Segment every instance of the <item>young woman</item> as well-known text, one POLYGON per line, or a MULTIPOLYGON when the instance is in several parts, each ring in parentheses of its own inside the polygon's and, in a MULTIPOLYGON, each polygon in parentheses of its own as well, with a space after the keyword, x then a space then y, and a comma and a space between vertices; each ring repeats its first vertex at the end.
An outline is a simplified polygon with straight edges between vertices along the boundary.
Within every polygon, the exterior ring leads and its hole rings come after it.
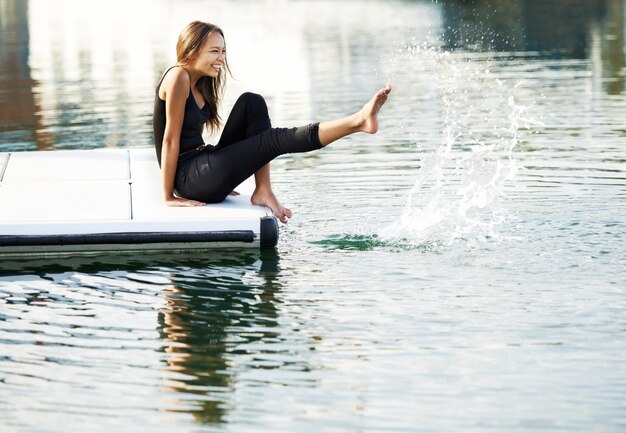
POLYGON ((389 85, 378 91, 360 111, 341 119, 293 128, 271 128, 267 107, 262 96, 245 92, 234 105, 216 146, 203 144, 202 131, 205 126, 215 131, 221 124, 218 113, 228 68, 224 35, 221 29, 214 25, 196 21, 185 27, 179 37, 177 45, 177 64, 166 71, 156 87, 153 122, 156 152, 162 174, 162 187, 165 204, 169 206, 196 206, 223 201, 230 194, 237 195, 233 189, 251 175, 255 175, 256 188, 251 198, 253 204, 268 206, 283 224, 292 216, 292 211, 282 206, 272 191, 269 161, 285 153, 307 152, 321 148, 340 138, 356 132, 376 133, 378 128, 377 114, 392 89, 389 85))

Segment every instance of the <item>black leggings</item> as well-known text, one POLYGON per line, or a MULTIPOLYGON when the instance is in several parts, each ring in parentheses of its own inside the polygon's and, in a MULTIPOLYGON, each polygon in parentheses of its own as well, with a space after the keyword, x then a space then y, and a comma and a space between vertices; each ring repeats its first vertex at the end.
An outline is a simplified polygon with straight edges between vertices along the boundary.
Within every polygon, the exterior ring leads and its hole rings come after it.
POLYGON ((317 123, 295 128, 271 128, 267 106, 262 96, 249 92, 241 95, 235 104, 228 118, 218 144, 199 151, 193 151, 180 156, 175 177, 175 190, 179 196, 208 203, 222 202, 234 188, 276 157, 283 154, 313 151, 322 147, 319 140, 317 123))

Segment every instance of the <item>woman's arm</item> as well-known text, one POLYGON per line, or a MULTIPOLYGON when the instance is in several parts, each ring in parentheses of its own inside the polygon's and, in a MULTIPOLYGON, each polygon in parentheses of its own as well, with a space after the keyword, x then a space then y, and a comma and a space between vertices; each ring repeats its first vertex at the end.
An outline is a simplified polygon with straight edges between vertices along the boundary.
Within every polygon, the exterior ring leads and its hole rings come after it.
POLYGON ((162 184, 163 197, 166 205, 171 206, 195 206, 204 205, 204 203, 174 196, 174 182, 179 154, 180 144, 180 138, 184 116, 185 104, 189 94, 190 84, 190 80, 186 71, 181 68, 174 68, 167 75, 161 84, 160 95, 166 102, 166 122, 161 153, 161 162, 162 184))

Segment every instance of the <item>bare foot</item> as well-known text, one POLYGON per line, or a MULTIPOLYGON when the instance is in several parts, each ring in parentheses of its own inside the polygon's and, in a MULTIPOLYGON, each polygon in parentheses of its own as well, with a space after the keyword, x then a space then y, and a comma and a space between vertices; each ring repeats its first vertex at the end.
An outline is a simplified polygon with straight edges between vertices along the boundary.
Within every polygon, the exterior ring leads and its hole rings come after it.
POLYGON ((385 103, 390 92, 393 89, 389 83, 388 85, 378 91, 367 104, 366 103, 359 113, 362 119, 362 123, 360 129, 363 132, 373 134, 377 132, 378 128, 378 113, 380 109, 385 103))
POLYGON ((292 217, 292 211, 289 209, 282 206, 274 194, 271 190, 269 191, 256 189, 251 197, 251 202, 256 205, 261 205, 269 207, 277 218, 283 223, 287 223, 288 219, 292 217))

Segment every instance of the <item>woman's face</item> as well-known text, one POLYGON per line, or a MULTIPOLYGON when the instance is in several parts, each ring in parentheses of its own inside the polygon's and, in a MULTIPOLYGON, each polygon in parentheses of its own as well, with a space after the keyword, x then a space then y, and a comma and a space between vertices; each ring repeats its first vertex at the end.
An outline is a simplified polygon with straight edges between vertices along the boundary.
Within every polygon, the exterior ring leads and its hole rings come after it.
POLYGON ((222 36, 219 32, 214 32, 208 35, 200 51, 192 63, 193 68, 201 72, 205 75, 215 78, 218 76, 224 64, 226 55, 224 38, 222 36))

